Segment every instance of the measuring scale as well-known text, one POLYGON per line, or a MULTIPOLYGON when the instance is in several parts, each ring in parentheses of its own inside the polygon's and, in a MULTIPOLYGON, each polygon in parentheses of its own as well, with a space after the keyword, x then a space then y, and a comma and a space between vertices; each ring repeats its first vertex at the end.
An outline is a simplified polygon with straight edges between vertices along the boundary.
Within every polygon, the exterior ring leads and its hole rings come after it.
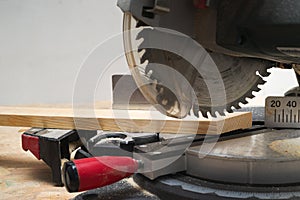
POLYGON ((300 98, 298 97, 269 97, 266 99, 265 110, 265 123, 266 127, 273 128, 300 128, 300 98))

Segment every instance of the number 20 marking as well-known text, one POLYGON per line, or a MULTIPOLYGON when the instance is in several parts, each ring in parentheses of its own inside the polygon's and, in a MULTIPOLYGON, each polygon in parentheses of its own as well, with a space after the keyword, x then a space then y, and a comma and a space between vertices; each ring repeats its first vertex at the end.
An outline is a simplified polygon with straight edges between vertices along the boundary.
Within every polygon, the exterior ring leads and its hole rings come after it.
POLYGON ((271 103, 271 107, 280 107, 281 105, 281 101, 277 100, 272 100, 271 103))

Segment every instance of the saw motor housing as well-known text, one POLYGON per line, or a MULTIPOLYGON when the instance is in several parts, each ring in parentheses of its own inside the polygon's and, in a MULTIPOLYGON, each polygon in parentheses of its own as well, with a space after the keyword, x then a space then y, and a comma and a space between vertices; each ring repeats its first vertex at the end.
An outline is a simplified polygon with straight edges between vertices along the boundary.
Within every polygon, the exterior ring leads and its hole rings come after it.
POLYGON ((162 0, 158 1, 150 0, 131 0, 128 6, 129 1, 119 0, 118 4, 125 12, 131 12, 133 16, 147 24, 154 27, 158 26, 178 31, 191 36, 196 36, 196 40, 200 42, 205 48, 222 53, 231 55, 249 57, 255 57, 285 63, 299 63, 300 47, 300 40, 299 36, 300 32, 300 14, 298 11, 300 7, 300 2, 296 0, 281 1, 279 0, 242 0, 238 1, 232 0, 216 0, 206 1, 207 8, 196 8, 192 0, 185 1, 175 0, 162 0), (165 8, 163 12, 158 12, 156 7, 165 8))

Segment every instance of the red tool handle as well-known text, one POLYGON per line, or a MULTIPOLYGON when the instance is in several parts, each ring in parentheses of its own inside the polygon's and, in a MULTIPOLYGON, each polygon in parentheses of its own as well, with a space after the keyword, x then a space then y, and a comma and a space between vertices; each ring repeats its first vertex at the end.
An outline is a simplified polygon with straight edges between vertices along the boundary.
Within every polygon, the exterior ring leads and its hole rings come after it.
POLYGON ((64 173, 64 180, 65 186, 69 192, 76 192, 88 190, 97 188, 112 184, 122 179, 130 176, 138 170, 139 166, 139 162, 136 160, 129 157, 122 157, 106 156, 101 157, 95 157, 76 160, 65 163, 63 171, 64 173))
POLYGON ((203 9, 207 8, 207 0, 194 0, 194 6, 199 9, 203 9))

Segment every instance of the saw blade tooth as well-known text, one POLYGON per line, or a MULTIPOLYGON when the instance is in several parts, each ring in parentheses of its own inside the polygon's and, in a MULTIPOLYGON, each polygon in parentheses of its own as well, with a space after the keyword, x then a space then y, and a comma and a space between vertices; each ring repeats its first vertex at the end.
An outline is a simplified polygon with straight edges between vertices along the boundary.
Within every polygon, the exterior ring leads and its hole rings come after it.
POLYGON ((248 91, 245 95, 245 100, 247 98, 251 99, 255 97, 255 95, 254 95, 252 90, 248 91))
POLYGON ((151 77, 153 73, 152 69, 146 68, 145 69, 145 73, 147 76, 147 77, 151 78, 151 77))
POLYGON ((228 113, 233 113, 233 109, 230 107, 226 109, 228 113))
POLYGON ((198 105, 194 105, 193 108, 193 114, 197 117, 199 118, 199 106, 198 105))
POLYGON ((225 115, 226 117, 224 110, 219 110, 218 112, 220 116, 224 117, 225 115))
POLYGON ((266 83, 266 81, 265 80, 261 78, 260 80, 259 78, 258 85, 262 85, 266 83))
POLYGON ((145 34, 143 30, 141 31, 137 34, 135 39, 137 40, 144 39, 145 34))
POLYGON ((151 34, 155 34, 156 32, 151 29, 150 27, 146 27, 144 28, 140 28, 139 32, 136 34, 135 39, 138 40, 143 40, 143 43, 140 44, 141 47, 147 47, 151 46, 149 42, 150 42, 152 41, 148 41, 152 39, 151 34))
POLYGON ((233 106, 237 109, 241 109, 241 106, 238 104, 237 104, 233 106))
POLYGON ((206 111, 201 111, 201 113, 204 118, 208 118, 208 112, 206 111))
POLYGON ((223 111, 219 111, 217 112, 221 115, 219 116, 224 116, 222 117, 226 116, 225 112, 223 111))
POLYGON ((243 104, 245 104, 250 103, 245 99, 241 100, 242 105, 243 104))
POLYGON ((152 75, 153 71, 151 69, 147 69, 146 67, 145 72, 146 76, 150 78, 152 75))
POLYGON ((143 21, 139 20, 138 20, 136 24, 136 28, 143 27, 143 26, 147 26, 143 21))
MULTIPOLYGON (((156 81, 156 83, 159 83, 157 79, 156 80, 156 76, 152 73, 151 74, 149 77, 151 80, 156 81)), ((150 70, 148 73, 150 74, 150 70)))
POLYGON ((261 73, 262 76, 266 78, 270 76, 271 74, 271 72, 266 71, 263 73, 261 73))
POLYGON ((257 92, 262 91, 260 90, 262 89, 257 87, 252 90, 255 92, 257 92))
MULTIPOLYGON (((271 73, 267 71, 269 69, 267 68, 262 71, 257 71, 256 74, 258 76, 263 80, 263 79, 268 77, 271 73)), ((264 84, 263 82, 262 84, 264 84)))
MULTIPOLYGON (((144 62, 148 61, 147 52, 145 52, 140 59, 140 63, 146 63, 144 62)), ((149 68, 149 67, 148 66, 148 68, 149 68)), ((147 73, 147 72, 146 71, 146 73, 147 73)))
POLYGON ((146 50, 144 49, 138 49, 137 52, 138 52, 140 57, 141 57, 145 54, 146 50))
POLYGON ((210 114, 213 118, 216 118, 217 117, 216 112, 217 111, 211 111, 210 114))
POLYGON ((134 46, 136 46, 131 49, 137 51, 140 49, 144 49, 139 47, 143 46, 141 45, 146 46, 144 45, 145 41, 144 38, 140 38, 140 39, 137 38, 134 43, 134 46))
POLYGON ((266 77, 270 76, 271 74, 271 72, 267 71, 271 68, 266 68, 264 69, 259 72, 261 76, 266 77))
POLYGON ((252 90, 251 93, 248 95, 246 96, 251 99, 252 99, 256 96, 252 93, 252 90))
POLYGON ((149 66, 150 62, 150 61, 145 58, 146 59, 141 59, 141 62, 144 61, 144 63, 148 63, 145 65, 145 73, 147 74, 151 72, 149 71, 152 71, 151 74, 153 74, 153 69, 152 68, 150 64, 149 66))
POLYGON ((220 116, 226 116, 225 112, 226 110, 227 109, 223 106, 222 106, 218 108, 217 107, 217 112, 218 112, 220 116))
POLYGON ((245 99, 247 102, 246 104, 250 103, 248 102, 250 101, 252 100, 248 97, 245 98, 245 99))

